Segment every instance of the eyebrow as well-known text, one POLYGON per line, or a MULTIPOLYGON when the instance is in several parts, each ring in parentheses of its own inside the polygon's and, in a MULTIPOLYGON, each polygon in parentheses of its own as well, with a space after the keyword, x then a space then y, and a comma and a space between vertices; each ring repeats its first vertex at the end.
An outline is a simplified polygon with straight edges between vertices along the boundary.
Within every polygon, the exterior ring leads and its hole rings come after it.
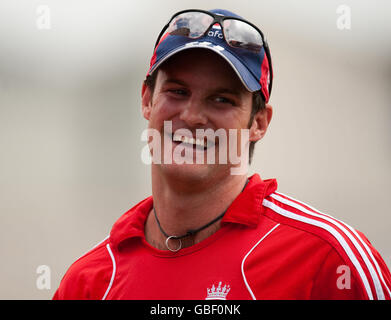
POLYGON ((173 83, 178 84, 183 86, 187 86, 186 82, 183 81, 175 78, 169 78, 165 80, 164 83, 165 84, 169 83, 173 83))
POLYGON ((222 87, 219 87, 214 89, 214 91, 218 93, 226 93, 234 95, 238 95, 238 96, 242 94, 242 91, 236 88, 230 88, 222 87))
MULTIPOLYGON (((225 93, 239 96, 240 95, 242 94, 242 90, 241 90, 238 88, 216 87, 218 88, 213 88, 213 92, 219 93, 221 94, 225 93)), ((184 86, 188 86, 188 84, 184 81, 174 78, 169 78, 164 81, 164 84, 175 83, 173 84, 178 84, 184 86)))

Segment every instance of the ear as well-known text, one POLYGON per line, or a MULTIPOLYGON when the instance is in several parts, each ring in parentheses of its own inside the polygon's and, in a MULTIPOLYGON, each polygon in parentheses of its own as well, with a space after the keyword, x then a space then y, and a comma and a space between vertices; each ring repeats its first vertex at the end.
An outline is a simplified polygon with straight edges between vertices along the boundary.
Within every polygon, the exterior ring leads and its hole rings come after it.
POLYGON ((144 83, 142 85, 142 90, 141 94, 142 98, 142 113, 145 119, 148 120, 150 119, 151 110, 152 106, 152 93, 150 88, 144 83))
POLYGON ((254 116, 253 121, 250 128, 249 136, 249 140, 254 142, 259 140, 262 139, 266 132, 272 118, 273 110, 272 106, 268 104, 266 104, 264 109, 261 110, 254 116))

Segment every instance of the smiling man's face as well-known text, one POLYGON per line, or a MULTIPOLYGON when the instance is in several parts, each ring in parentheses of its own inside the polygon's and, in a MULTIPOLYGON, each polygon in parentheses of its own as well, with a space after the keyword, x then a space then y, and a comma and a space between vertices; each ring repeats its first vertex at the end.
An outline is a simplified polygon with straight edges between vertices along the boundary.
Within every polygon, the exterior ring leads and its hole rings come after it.
MULTIPOLYGON (((153 93, 149 87, 143 87, 143 115, 149 122, 148 127, 160 132, 162 139, 162 150, 164 150, 164 139, 170 139, 171 149, 169 151, 172 155, 180 143, 185 154, 186 148, 192 148, 193 164, 176 164, 174 160, 172 164, 156 164, 164 173, 173 174, 178 178, 182 175, 196 180, 208 177, 220 177, 230 173, 230 169, 233 165, 227 155, 227 163, 219 163, 219 143, 219 139, 214 140, 202 147, 204 141, 196 140, 196 129, 224 130, 229 147, 229 128, 237 131, 236 147, 238 156, 240 156, 241 144, 240 145, 241 129, 248 129, 252 105, 252 93, 247 91, 233 70, 226 61, 213 52, 203 49, 190 49, 177 54, 172 58, 168 60, 159 68, 153 93), (207 147, 215 143, 215 164, 207 164, 205 159, 203 164, 196 164, 196 153, 202 153, 206 160, 207 147), (164 125, 165 121, 171 121, 173 133, 179 129, 187 129, 186 138, 181 139, 179 135, 167 136, 164 125)), ((250 125, 249 138, 253 141, 259 139, 254 134, 250 125)))

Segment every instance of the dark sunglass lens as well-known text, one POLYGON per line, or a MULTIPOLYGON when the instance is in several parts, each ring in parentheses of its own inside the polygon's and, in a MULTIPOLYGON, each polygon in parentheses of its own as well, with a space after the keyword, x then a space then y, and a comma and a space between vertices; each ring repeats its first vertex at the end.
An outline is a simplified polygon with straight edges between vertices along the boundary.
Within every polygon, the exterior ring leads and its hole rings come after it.
POLYGON ((170 35, 180 35, 185 36, 191 38, 198 38, 202 36, 208 28, 213 21, 213 17, 205 13, 199 12, 185 12, 187 13, 182 13, 176 16, 171 22, 167 30, 170 35))
POLYGON ((233 47, 241 48, 256 52, 260 52, 263 45, 262 37, 258 31, 254 27, 249 24, 239 20, 230 19, 226 19, 223 23, 224 33, 225 38, 229 45, 233 47))

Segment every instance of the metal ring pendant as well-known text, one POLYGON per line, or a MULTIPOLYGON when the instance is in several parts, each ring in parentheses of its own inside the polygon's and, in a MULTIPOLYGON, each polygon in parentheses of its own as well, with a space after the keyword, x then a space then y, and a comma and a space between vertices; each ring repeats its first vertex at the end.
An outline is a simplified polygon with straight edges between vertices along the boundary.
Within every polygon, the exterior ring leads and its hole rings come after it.
POLYGON ((166 246, 171 252, 175 252, 179 251, 182 247, 182 243, 181 239, 176 238, 176 236, 170 236, 166 239, 165 243, 166 241, 166 246), (174 239, 179 240, 179 244, 178 248, 174 249, 170 248, 169 244, 168 244, 170 239, 174 239))

